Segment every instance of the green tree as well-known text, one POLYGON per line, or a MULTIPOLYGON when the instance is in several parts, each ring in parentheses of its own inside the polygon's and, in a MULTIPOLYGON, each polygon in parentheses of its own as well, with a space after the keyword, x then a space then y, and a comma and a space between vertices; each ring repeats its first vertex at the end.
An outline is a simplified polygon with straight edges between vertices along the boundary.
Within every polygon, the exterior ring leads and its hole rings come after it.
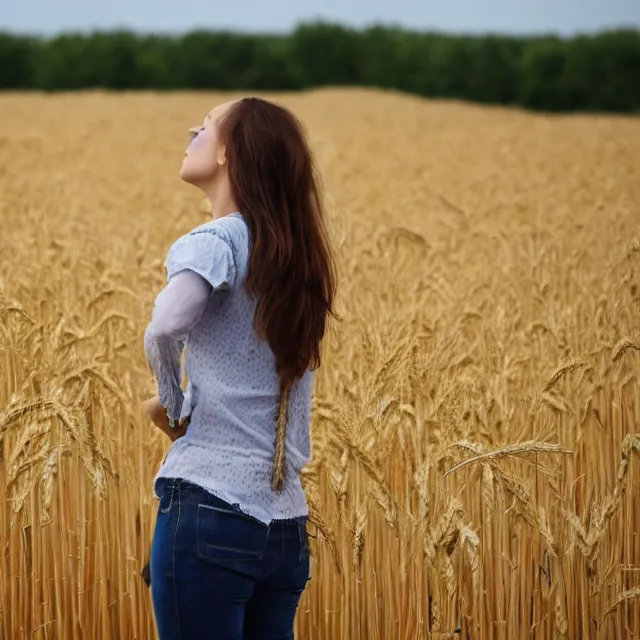
POLYGON ((455 36, 438 33, 423 33, 378 25, 359 32, 330 22, 302 24, 288 36, 195 31, 180 37, 137 35, 127 31, 61 35, 52 39, 40 39, 0 33, 0 89, 76 90, 85 88, 124 89, 146 89, 291 90, 330 85, 369 86, 393 89, 425 96, 510 105, 549 111, 595 111, 640 112, 640 31, 621 30, 565 39, 555 37, 455 36))
POLYGON ((33 87, 34 81, 34 57, 40 44, 37 40, 0 32, 0 90, 6 90, 27 89, 33 87))
POLYGON ((320 22, 315 24, 304 24, 298 27, 291 36, 290 49, 291 65, 297 85, 304 88, 309 87, 332 85, 348 85, 353 86, 361 84, 361 76, 359 66, 359 34, 353 30, 334 24, 320 22))

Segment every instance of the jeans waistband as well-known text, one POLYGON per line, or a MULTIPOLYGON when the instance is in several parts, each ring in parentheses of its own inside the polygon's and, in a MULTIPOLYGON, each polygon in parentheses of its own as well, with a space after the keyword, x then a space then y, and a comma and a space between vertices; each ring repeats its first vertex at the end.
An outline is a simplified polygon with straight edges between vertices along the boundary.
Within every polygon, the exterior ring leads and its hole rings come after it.
MULTIPOLYGON (((266 524, 243 512, 239 504, 232 504, 218 497, 214 494, 203 487, 185 479, 181 478, 170 478, 160 477, 157 482, 157 487, 158 493, 161 497, 165 491, 171 491, 176 498, 179 496, 181 502, 204 503, 226 509, 234 510, 266 526, 266 524)), ((308 515, 303 515, 290 518, 272 520, 270 524, 272 526, 281 523, 285 524, 290 523, 305 526, 308 520, 308 515)))

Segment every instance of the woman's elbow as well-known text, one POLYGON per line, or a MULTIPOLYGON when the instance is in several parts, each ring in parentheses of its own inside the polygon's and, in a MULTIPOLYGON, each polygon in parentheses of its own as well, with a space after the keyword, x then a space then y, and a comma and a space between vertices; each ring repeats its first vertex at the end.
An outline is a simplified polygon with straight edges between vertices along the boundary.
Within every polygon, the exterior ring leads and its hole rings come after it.
POLYGON ((175 339, 180 337, 186 333, 186 326, 176 318, 166 317, 152 320, 147 327, 145 334, 145 339, 175 339))

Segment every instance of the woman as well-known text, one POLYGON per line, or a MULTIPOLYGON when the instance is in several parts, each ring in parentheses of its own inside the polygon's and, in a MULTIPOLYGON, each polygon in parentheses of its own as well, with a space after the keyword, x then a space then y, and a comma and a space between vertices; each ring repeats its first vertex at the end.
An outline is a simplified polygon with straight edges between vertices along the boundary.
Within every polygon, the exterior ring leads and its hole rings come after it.
POLYGON ((145 353, 158 382, 158 396, 146 403, 147 413, 174 441, 156 477, 156 492, 160 500, 150 565, 154 609, 160 640, 292 639, 297 604, 310 576, 306 528, 307 506, 299 473, 310 457, 310 410, 313 370, 320 364, 320 346, 335 294, 335 272, 310 152, 298 121, 286 109, 261 99, 247 98, 215 107, 195 131, 181 167, 181 179, 200 189, 209 197, 213 219, 174 242, 165 261, 169 283, 158 296, 151 321, 145 333, 145 353), (185 372, 189 380, 184 394, 181 388, 180 354, 188 340, 185 372))

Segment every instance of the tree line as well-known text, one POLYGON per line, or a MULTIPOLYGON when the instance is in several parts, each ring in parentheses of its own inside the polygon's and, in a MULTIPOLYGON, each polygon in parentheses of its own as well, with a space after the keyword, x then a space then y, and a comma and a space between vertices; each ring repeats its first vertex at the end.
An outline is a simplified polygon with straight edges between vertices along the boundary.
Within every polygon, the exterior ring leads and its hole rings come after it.
POLYGON ((459 99, 483 103, 520 106, 543 111, 596 111, 640 113, 640 30, 618 30, 566 39, 552 36, 514 37, 498 35, 466 36, 425 33, 381 26, 360 31, 329 23, 310 23, 301 25, 288 35, 267 35, 226 32, 195 31, 179 36, 145 35, 125 31, 64 34, 49 39, 0 32, 0 90, 66 91, 93 88, 117 90, 299 90, 324 86, 362 86, 397 90, 427 97, 459 99))

